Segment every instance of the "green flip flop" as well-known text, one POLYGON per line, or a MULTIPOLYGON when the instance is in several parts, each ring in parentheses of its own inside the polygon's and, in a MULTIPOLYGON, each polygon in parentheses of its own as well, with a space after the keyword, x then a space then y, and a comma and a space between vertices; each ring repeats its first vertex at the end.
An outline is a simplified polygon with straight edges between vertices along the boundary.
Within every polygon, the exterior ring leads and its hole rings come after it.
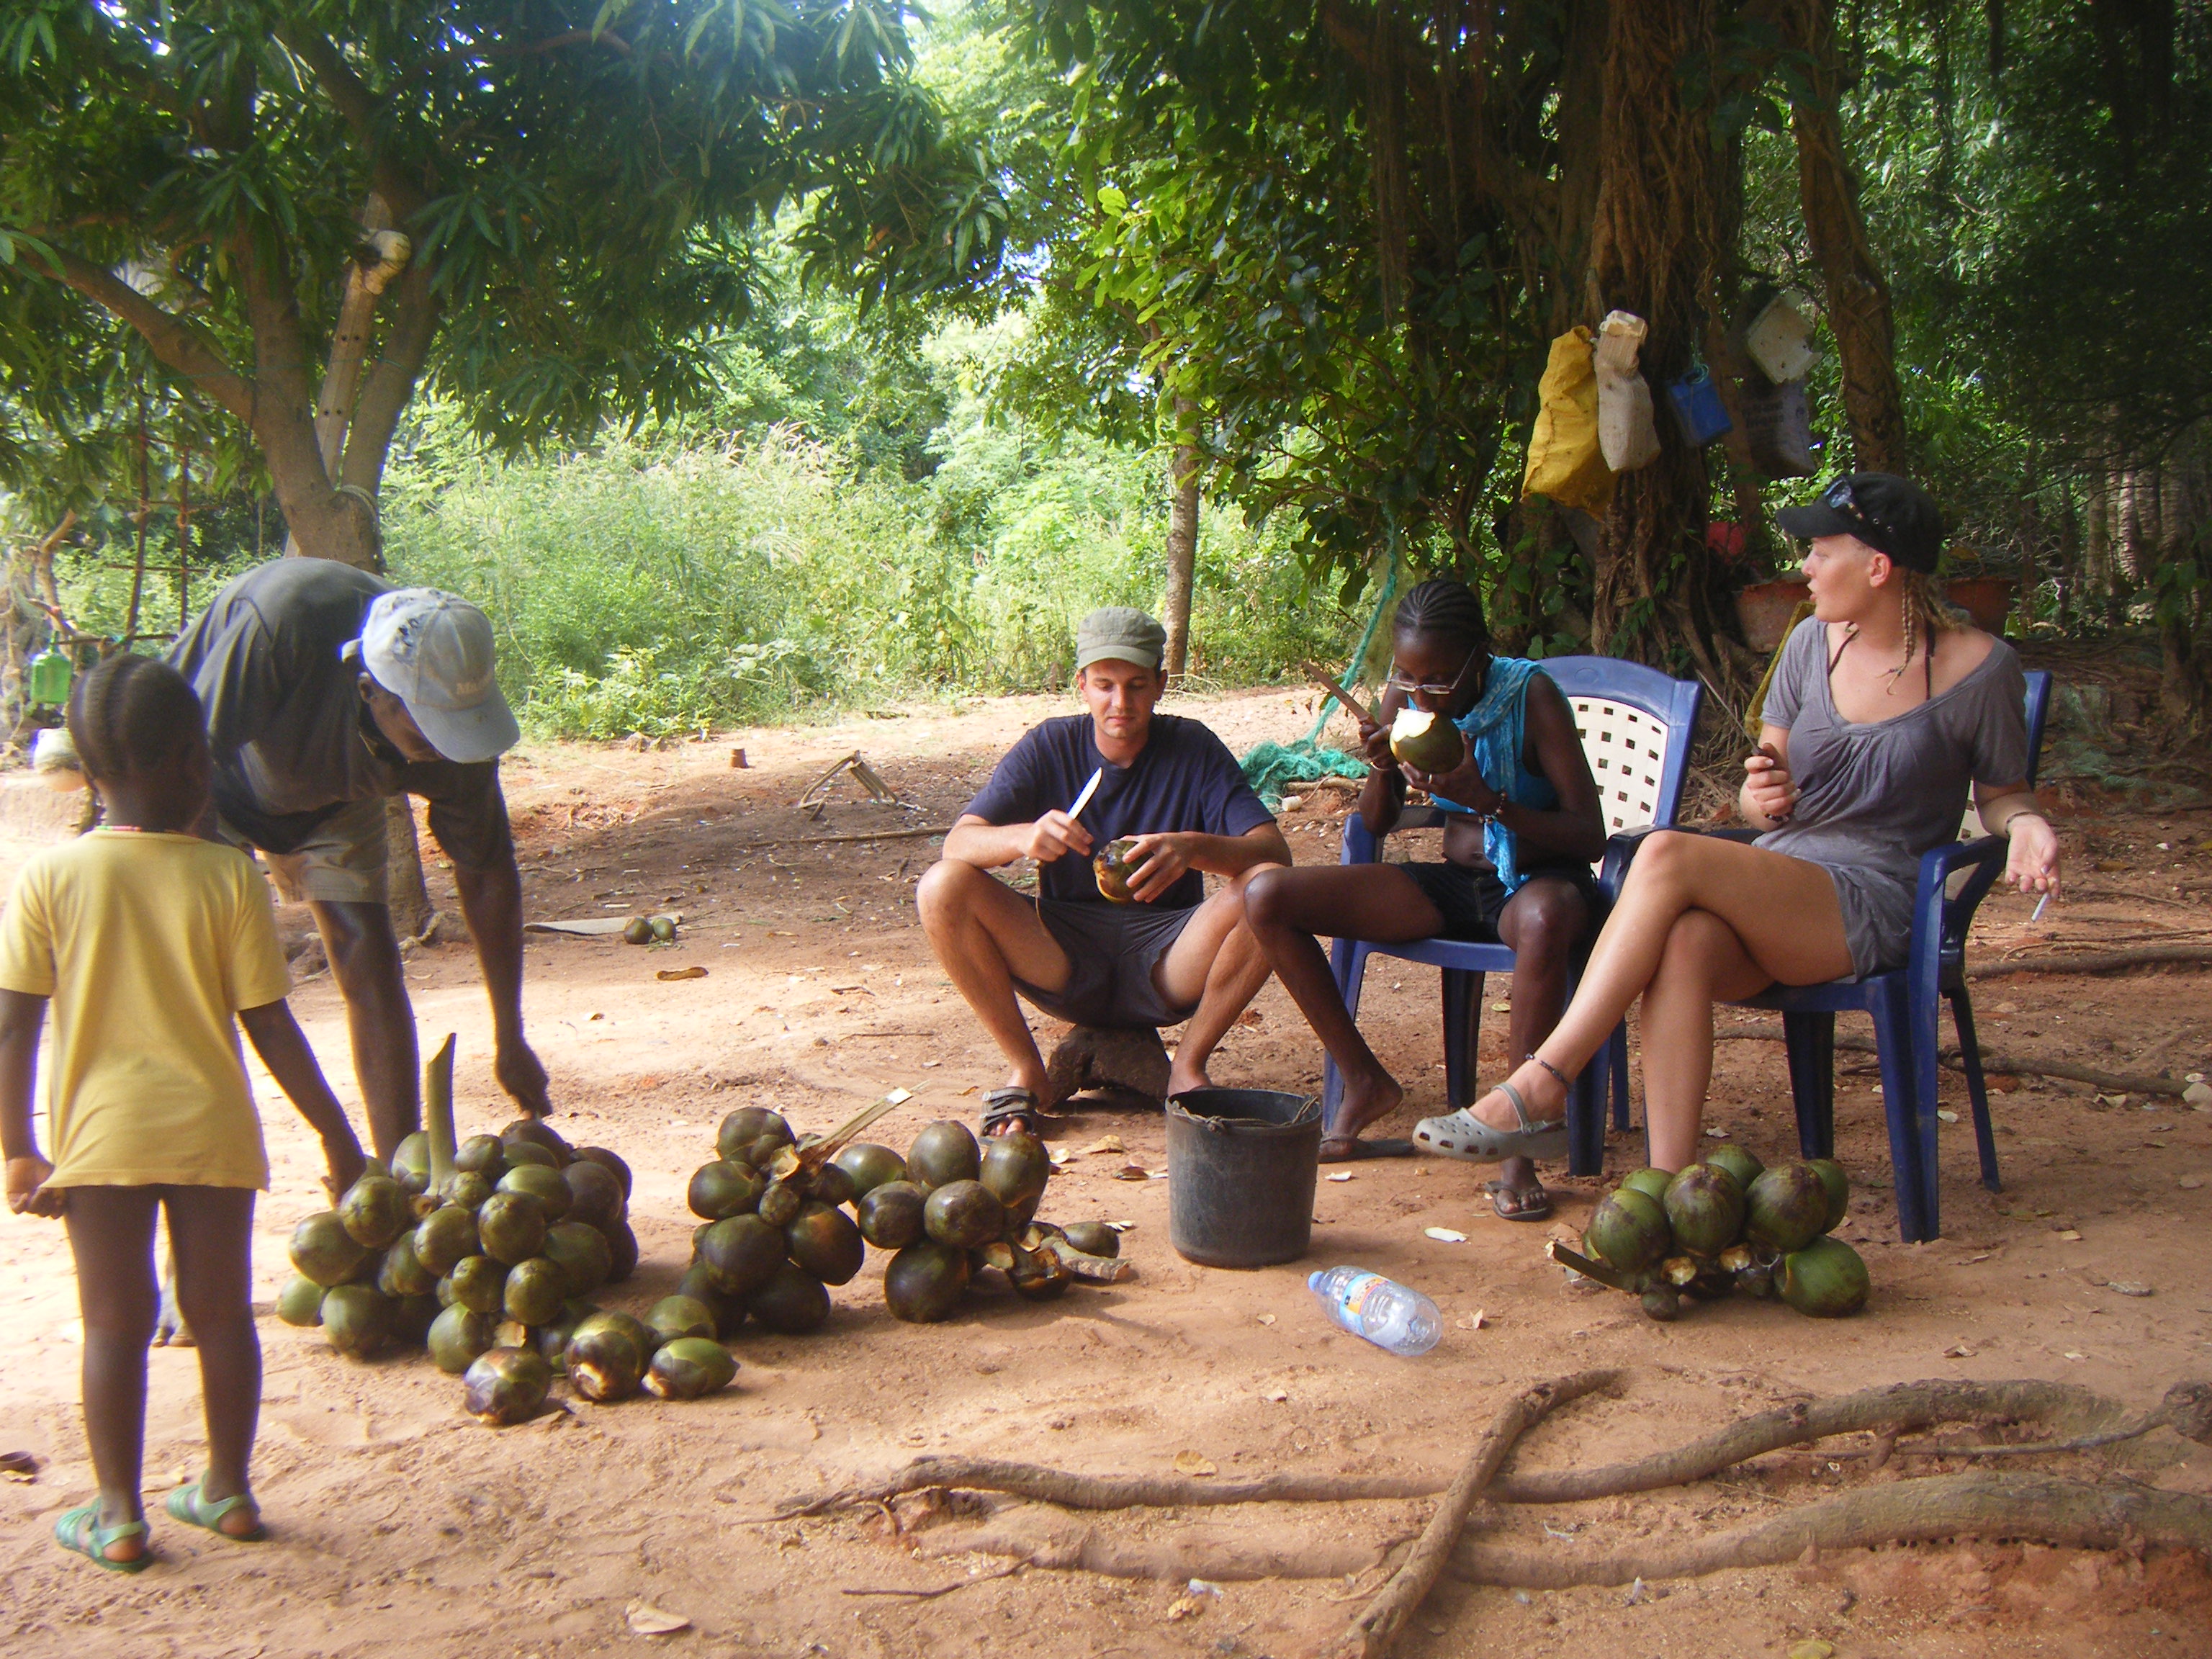
POLYGON ((249 1492, 210 1503, 202 1500, 200 1481, 195 1480, 169 1492, 164 1502, 165 1511, 179 1522, 207 1529, 230 1542, 262 1541, 268 1534, 258 1521, 258 1506, 249 1492), (252 1531, 240 1535, 222 1530, 221 1522, 240 1509, 254 1511, 256 1522, 252 1531))
POLYGON ((148 1536, 148 1528, 143 1521, 128 1522, 112 1528, 101 1528, 98 1523, 100 1507, 96 1502, 64 1513, 55 1522, 54 1532, 58 1542, 65 1550, 82 1554, 106 1571, 135 1574, 144 1570, 151 1562, 150 1548, 129 1561, 109 1559, 106 1553, 110 1546, 126 1538, 148 1536))

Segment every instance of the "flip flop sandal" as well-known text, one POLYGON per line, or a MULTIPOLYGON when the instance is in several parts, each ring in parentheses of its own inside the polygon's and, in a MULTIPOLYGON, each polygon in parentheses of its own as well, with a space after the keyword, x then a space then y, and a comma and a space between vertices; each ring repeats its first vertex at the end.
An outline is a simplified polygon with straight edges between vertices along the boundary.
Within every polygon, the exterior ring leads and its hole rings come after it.
POLYGON ((1044 1117, 1035 1093, 1026 1088, 1010 1086, 992 1091, 985 1096, 978 1132, 981 1138, 988 1138, 1012 1125, 1033 1133, 1036 1133, 1044 1117))
POLYGON ((214 1532, 228 1541, 242 1543, 261 1541, 268 1535, 258 1520, 258 1507, 250 1494, 243 1493, 210 1503, 201 1498, 201 1482, 197 1480, 169 1492, 163 1504, 166 1511, 173 1520, 214 1532), (256 1525, 247 1534, 234 1534, 222 1530, 221 1522, 240 1509, 255 1512, 256 1525))
POLYGON ((112 1544, 131 1537, 147 1537, 149 1529, 142 1520, 125 1522, 109 1528, 98 1525, 99 1506, 96 1502, 66 1512, 55 1522, 54 1532, 58 1542, 65 1550, 82 1554, 106 1571, 135 1574, 144 1570, 152 1562, 150 1550, 143 1551, 136 1559, 126 1560, 112 1559, 105 1553, 112 1544))
POLYGON ((1323 1163, 1345 1163, 1381 1158, 1408 1158, 1413 1156, 1416 1149, 1412 1140, 1401 1138, 1361 1139, 1356 1136, 1342 1137, 1323 1136, 1317 1161, 1323 1163))
POLYGON ((1425 1149, 1449 1157, 1481 1163, 1497 1163, 1515 1156, 1539 1159, 1564 1158, 1569 1149, 1565 1121, 1546 1124, 1530 1121, 1526 1100, 1510 1082, 1502 1081, 1494 1085, 1515 1107, 1519 1127, 1511 1130, 1498 1130, 1462 1108, 1443 1116, 1422 1119, 1416 1127, 1413 1138, 1425 1149))
POLYGON ((1484 1190, 1491 1194, 1493 1211, 1502 1219, 1516 1223, 1549 1219, 1554 1212, 1549 1192, 1540 1186, 1533 1189, 1511 1188, 1498 1180, 1484 1182, 1484 1190), (1508 1209, 1504 1201, 1508 1197, 1533 1191, 1538 1200, 1533 1205, 1508 1209))

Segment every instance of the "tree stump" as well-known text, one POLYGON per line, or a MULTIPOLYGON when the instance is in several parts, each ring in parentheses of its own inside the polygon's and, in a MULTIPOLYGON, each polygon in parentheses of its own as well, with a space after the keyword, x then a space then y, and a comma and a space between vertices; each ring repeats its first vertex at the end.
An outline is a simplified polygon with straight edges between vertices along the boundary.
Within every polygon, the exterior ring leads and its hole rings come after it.
POLYGON ((1081 1092, 1106 1097, 1109 1103, 1130 1109, 1162 1109, 1164 1104, 1171 1064, 1157 1030, 1150 1028, 1099 1029, 1078 1026, 1059 1042, 1048 1059, 1047 1069, 1053 1105, 1081 1092))

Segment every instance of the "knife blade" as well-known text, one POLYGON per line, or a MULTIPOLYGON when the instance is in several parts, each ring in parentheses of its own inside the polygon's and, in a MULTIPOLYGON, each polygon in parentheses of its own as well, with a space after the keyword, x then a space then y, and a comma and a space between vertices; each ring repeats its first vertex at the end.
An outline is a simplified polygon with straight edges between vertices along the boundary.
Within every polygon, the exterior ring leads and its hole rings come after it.
POLYGON ((1078 819, 1097 788, 1103 779, 1103 768, 1095 770, 1079 793, 1068 814, 1071 820, 1078 819))

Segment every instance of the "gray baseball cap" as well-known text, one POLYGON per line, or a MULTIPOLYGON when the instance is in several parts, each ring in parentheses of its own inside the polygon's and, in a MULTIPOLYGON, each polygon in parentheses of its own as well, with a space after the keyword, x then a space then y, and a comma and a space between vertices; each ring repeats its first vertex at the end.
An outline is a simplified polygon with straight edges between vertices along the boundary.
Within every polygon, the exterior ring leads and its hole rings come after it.
POLYGON ((1161 665, 1166 637, 1163 625, 1149 615, 1131 606, 1109 606, 1095 610, 1084 617, 1076 629, 1077 668, 1079 674, 1093 663, 1103 659, 1117 659, 1135 664, 1158 672, 1161 665))
POLYGON ((489 761, 513 746, 520 736, 518 725, 495 678, 493 628, 481 609, 462 598, 430 588, 409 588, 383 593, 371 605, 358 645, 359 661, 381 686, 400 698, 427 739, 447 760, 468 764, 489 761))

